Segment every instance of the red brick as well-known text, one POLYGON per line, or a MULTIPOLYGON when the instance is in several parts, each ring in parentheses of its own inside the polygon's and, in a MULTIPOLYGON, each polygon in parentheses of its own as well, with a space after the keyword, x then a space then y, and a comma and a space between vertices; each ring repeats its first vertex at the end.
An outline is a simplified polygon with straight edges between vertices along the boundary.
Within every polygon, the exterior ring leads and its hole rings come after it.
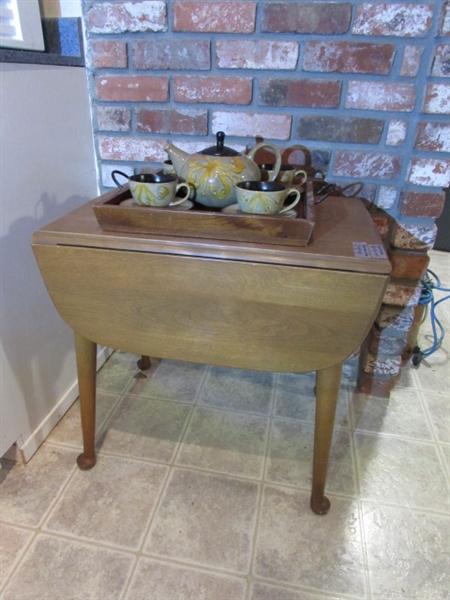
POLYGON ((314 140, 328 142, 375 144, 379 143, 383 132, 384 120, 358 117, 346 117, 342 116, 338 117, 326 115, 306 115, 299 118, 296 131, 296 135, 299 139, 308 140, 314 140))
POLYGON ((186 76, 179 76, 173 77, 173 97, 176 102, 199 102, 233 104, 249 104, 252 100, 252 79, 242 77, 186 76))
POLYGON ((420 46, 406 46, 403 53, 403 58, 401 67, 400 71, 400 75, 406 77, 416 77, 419 72, 424 48, 420 46))
POLYGON ((356 7, 355 18, 352 33, 357 35, 361 35, 415 37, 423 37, 429 32, 433 15, 434 5, 421 3, 416 5, 409 3, 402 3, 396 4, 389 2, 382 3, 378 2, 371 3, 367 2, 356 7))
POLYGON ((393 119, 389 121, 387 136, 386 139, 386 145, 398 146, 402 145, 406 138, 408 125, 407 121, 397 119, 393 119))
POLYGON ((141 162, 162 162, 167 159, 167 153, 164 151, 167 146, 167 140, 156 139, 147 137, 128 137, 123 136, 119 137, 101 136, 97 137, 100 158, 106 160, 141 162))
POLYGON ((395 208, 397 202, 398 192, 397 188, 393 186, 381 185, 379 187, 378 196, 376 204, 380 209, 386 210, 390 210, 395 208))
POLYGON ((419 123, 417 131, 417 136, 415 146, 417 149, 436 152, 450 152, 450 123, 426 122, 428 123, 419 123))
POLYGON ((221 33, 251 33, 255 30, 256 8, 256 2, 180 2, 173 2, 173 31, 221 33))
POLYGON ((297 66, 299 51, 299 43, 294 41, 268 40, 218 40, 216 43, 216 59, 218 68, 262 69, 285 70, 294 70, 297 66))
POLYGON ((345 108, 356 109, 365 109, 383 111, 398 111, 409 112, 414 109, 416 94, 416 90, 414 85, 409 83, 400 83, 365 81, 349 81, 348 86, 347 95, 345 101, 345 108))
POLYGON ((361 346, 358 346, 346 360, 359 360, 361 352, 361 346))
POLYGON ((374 184, 366 182, 362 182, 361 180, 348 180, 340 182, 342 188, 346 188, 344 195, 349 196, 354 196, 366 201, 366 205, 368 203, 372 206, 375 199, 377 190, 377 186, 374 184), (361 188, 361 183, 363 184, 361 188))
POLYGON ((441 15, 439 31, 441 35, 446 36, 450 36, 450 2, 447 1, 443 3, 441 15))
POLYGON ((194 70, 209 70, 211 66, 210 45, 210 40, 195 40, 181 39, 174 39, 140 40, 132 42, 132 58, 134 67, 138 69, 173 70, 185 69, 194 70))
POLYGON ((284 3, 280 2, 270 3, 265 2, 263 8, 262 31, 272 33, 281 32, 288 32, 308 34, 345 34, 349 29, 351 18, 351 3, 330 3, 322 2, 318 4, 310 3, 284 3))
POLYGON ((450 186, 450 160, 442 159, 412 157, 407 181, 418 185, 434 187, 441 187, 445 188, 450 186))
POLYGON ((96 108, 98 127, 100 130, 107 131, 131 131, 131 110, 123 107, 117 107, 97 106, 96 108))
POLYGON ((203 135, 207 135, 208 131, 208 116, 206 110, 189 110, 157 109, 153 110, 147 109, 139 109, 136 115, 136 130, 140 132, 145 132, 169 134, 203 135))
POLYGON ((93 33, 115 34, 129 32, 159 32, 167 30, 166 2, 160 0, 147 0, 139 2, 112 2, 96 3, 86 11, 86 22, 88 30, 93 33))
POLYGON ((445 114, 450 115, 450 84, 446 83, 431 83, 426 86, 426 92, 423 112, 430 114, 445 114))
POLYGON ((338 81, 327 80, 266 78, 259 81, 259 104, 263 106, 295 106, 317 108, 338 108, 340 100, 342 83, 338 81))
POLYGON ((354 177, 388 180, 394 179, 400 172, 401 162, 399 156, 391 154, 359 151, 337 150, 335 156, 333 175, 341 176, 354 177))
POLYGON ((402 224, 395 222, 391 243, 396 248, 414 250, 428 250, 433 248, 436 235, 436 225, 429 226, 425 226, 410 224, 402 224))
POLYGON ((212 131, 225 131, 229 136, 249 137, 253 138, 260 137, 264 139, 269 139, 288 140, 290 136, 292 121, 292 116, 283 114, 266 114, 239 112, 215 111, 212 115, 212 131))
POLYGON ((372 374, 368 374, 361 370, 358 376, 357 389, 360 393, 382 398, 389 398, 391 392, 394 387, 399 375, 384 380, 374 378, 372 374))
MULTIPOLYGON (((293 145, 285 148, 280 147, 280 151, 282 154, 283 162, 301 166, 310 176, 316 175, 318 170, 325 174, 329 166, 331 155, 331 151, 327 150, 309 148, 301 144, 291 144, 293 145)), ((266 161, 271 163, 271 160, 266 161)))
POLYGON ((353 386, 357 378, 359 365, 359 360, 357 359, 352 360, 348 359, 343 364, 341 383, 351 383, 353 386))
POLYGON ((374 356, 370 351, 366 351, 362 361, 362 368, 365 373, 367 373, 384 378, 390 378, 398 376, 401 366, 401 358, 399 355, 395 356, 382 356, 384 355, 374 356))
POLYGON ((403 191, 400 204, 400 215, 408 217, 437 218, 441 215, 444 208, 445 200, 445 192, 435 193, 416 192, 410 191, 403 191))
POLYGON ((386 330, 380 330, 376 327, 373 327, 368 341, 368 351, 373 356, 381 355, 386 358, 389 357, 397 357, 402 354, 406 347, 407 343, 406 336, 402 337, 388 336, 386 330))
POLYGON ((377 44, 361 42, 341 42, 324 40, 307 42, 305 46, 303 61, 303 67, 304 71, 327 72, 358 73, 389 74, 394 56, 394 44, 377 44))
MULTIPOLYGON (((101 165, 100 172, 101 182, 104 187, 114 188, 117 187, 111 176, 112 171, 118 169, 117 164, 112 165, 103 163, 101 165)), ((135 174, 134 168, 129 166, 125 164, 120 164, 120 170, 127 175, 131 176, 135 174)))
POLYGON ((387 215, 372 215, 372 219, 377 229, 380 236, 383 240, 386 239, 389 233, 391 222, 391 218, 387 215))
POLYGON ((383 299, 383 303, 392 306, 413 307, 417 305, 421 294, 421 287, 405 279, 391 279, 388 285, 383 299))
POLYGON ((392 266, 391 277, 399 279, 401 278, 418 281, 421 279, 429 263, 429 257, 425 252, 413 251, 404 251, 393 248, 391 248, 388 253, 392 266))
POLYGON ((400 336, 404 337, 408 332, 413 324, 414 318, 414 308, 410 307, 404 307, 388 306, 383 304, 380 309, 380 311, 375 321, 378 328, 383 329, 387 329, 390 336, 400 336))
POLYGON ((95 79, 97 99, 107 101, 133 101, 137 102, 144 101, 148 102, 151 101, 159 102, 168 100, 169 86, 169 81, 167 77, 137 76, 112 76, 98 77, 95 79))
POLYGON ((418 304, 414 309, 415 319, 414 317, 414 322, 408 334, 407 345, 405 349, 402 354, 403 365, 404 364, 411 360, 415 349, 418 344, 418 335, 421 325, 423 321, 426 316, 426 306, 418 304))
POLYGON ((435 53, 434 60, 432 68, 431 75, 437 77, 450 77, 450 44, 438 44, 435 49, 435 53))
POLYGON ((126 43, 117 41, 92 41, 89 46, 91 63, 94 68, 127 68, 128 63, 126 43))

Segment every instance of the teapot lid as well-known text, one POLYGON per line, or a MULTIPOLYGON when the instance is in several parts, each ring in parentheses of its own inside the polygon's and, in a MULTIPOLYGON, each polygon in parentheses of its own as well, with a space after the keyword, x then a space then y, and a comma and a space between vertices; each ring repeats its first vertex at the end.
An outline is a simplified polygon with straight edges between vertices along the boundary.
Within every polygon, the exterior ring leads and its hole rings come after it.
POLYGON ((234 156, 239 155, 239 152, 231 148, 224 145, 225 133, 219 130, 216 135, 216 145, 206 148, 199 153, 203 154, 215 156, 234 156))

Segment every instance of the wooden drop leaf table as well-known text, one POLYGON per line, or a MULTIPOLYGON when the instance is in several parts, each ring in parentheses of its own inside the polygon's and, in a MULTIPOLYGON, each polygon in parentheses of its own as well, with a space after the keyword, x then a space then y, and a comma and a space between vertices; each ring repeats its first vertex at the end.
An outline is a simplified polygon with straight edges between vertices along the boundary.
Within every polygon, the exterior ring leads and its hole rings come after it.
POLYGON ((316 402, 311 509, 318 514, 327 514, 330 504, 324 493, 325 482, 343 362, 364 340, 379 310, 391 268, 373 221, 361 200, 354 198, 331 197, 316 206, 315 224, 309 245, 300 247, 248 242, 103 231, 92 210, 97 198, 35 232, 32 239, 34 253, 45 284, 56 309, 75 333, 75 339, 84 450, 77 462, 81 469, 93 468, 96 460, 95 442, 96 345, 148 356, 235 368, 282 372, 316 372, 316 402))

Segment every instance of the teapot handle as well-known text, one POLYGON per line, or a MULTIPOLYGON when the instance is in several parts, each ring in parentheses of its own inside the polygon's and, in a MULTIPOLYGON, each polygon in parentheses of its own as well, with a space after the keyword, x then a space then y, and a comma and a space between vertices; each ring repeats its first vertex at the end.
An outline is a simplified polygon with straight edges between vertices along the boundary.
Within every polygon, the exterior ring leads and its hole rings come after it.
POLYGON ((276 160, 274 167, 273 172, 269 180, 270 181, 274 181, 278 175, 280 170, 282 161, 282 157, 280 152, 278 148, 273 144, 269 142, 261 142, 251 149, 248 154, 248 158, 254 160, 254 157, 259 150, 263 148, 267 148, 271 149, 274 154, 275 154, 276 160))
POLYGON ((127 179, 129 179, 129 176, 121 171, 117 170, 113 170, 111 173, 111 177, 116 185, 122 190, 124 189, 122 184, 117 180, 117 175, 120 175, 126 178, 127 179))

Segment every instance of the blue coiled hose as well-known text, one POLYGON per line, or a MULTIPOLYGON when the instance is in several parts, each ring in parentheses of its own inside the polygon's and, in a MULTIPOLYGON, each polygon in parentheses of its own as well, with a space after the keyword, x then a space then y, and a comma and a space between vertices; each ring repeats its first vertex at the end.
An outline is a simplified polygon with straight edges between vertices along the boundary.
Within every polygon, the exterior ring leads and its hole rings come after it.
POLYGON ((426 278, 420 282, 422 289, 419 301, 419 305, 423 305, 430 306, 430 316, 433 335, 433 344, 425 350, 421 350, 419 346, 414 347, 411 360, 414 366, 419 366, 423 358, 427 357, 434 353, 441 345, 445 336, 445 331, 441 323, 436 315, 436 307, 441 303, 450 298, 450 294, 443 297, 436 301, 434 298, 434 291, 437 290, 443 292, 450 292, 450 288, 443 288, 440 279, 432 270, 428 269, 426 273, 426 278))

